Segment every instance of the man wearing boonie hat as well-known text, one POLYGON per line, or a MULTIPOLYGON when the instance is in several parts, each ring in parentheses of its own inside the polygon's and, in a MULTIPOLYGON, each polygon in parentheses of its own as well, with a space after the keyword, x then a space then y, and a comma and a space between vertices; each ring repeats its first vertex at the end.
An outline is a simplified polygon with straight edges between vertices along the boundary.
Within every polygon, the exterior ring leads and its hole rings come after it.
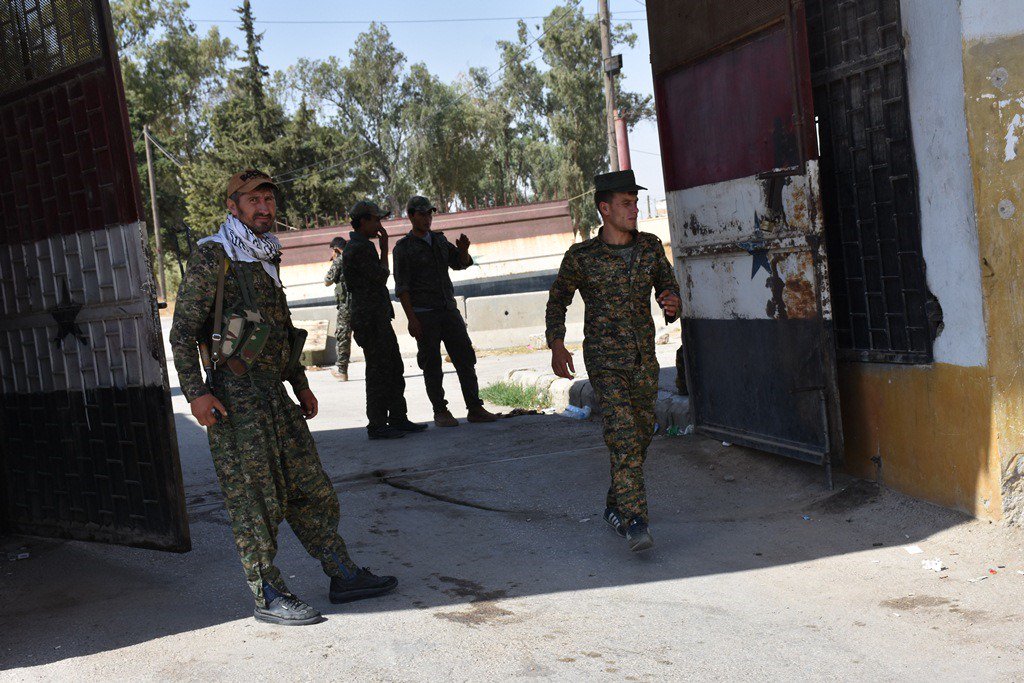
POLYGON ((217 234, 199 241, 178 291, 170 339, 181 388, 198 423, 207 429, 211 453, 243 568, 256 602, 254 616, 261 621, 281 625, 308 625, 322 620, 320 612, 291 593, 275 563, 278 527, 285 520, 330 578, 329 599, 335 603, 379 595, 397 586, 395 577, 374 575, 354 564, 338 531, 339 505, 335 491, 323 468, 306 422, 316 416, 319 406, 298 360, 302 340, 292 324, 279 273, 280 243, 271 232, 276 220, 277 186, 268 174, 252 169, 231 176, 225 192, 228 215, 217 234), (288 397, 282 381, 290 383, 300 406, 288 397), (198 355, 208 371, 204 384, 198 355))
POLYGON ((596 175, 594 201, 604 224, 596 237, 571 246, 565 254, 557 276, 551 288, 546 311, 546 338, 552 353, 552 369, 557 376, 571 378, 575 372, 571 354, 564 346, 566 311, 578 289, 585 303, 584 340, 583 351, 586 369, 602 410, 604 436, 611 458, 611 482, 606 499, 605 519, 619 535, 626 538, 631 551, 644 551, 654 544, 648 528, 648 509, 643 473, 644 460, 653 435, 659 370, 655 352, 655 325, 649 308, 652 290, 669 323, 675 320, 681 308, 678 285, 659 237, 637 231, 639 189, 632 170, 596 175))

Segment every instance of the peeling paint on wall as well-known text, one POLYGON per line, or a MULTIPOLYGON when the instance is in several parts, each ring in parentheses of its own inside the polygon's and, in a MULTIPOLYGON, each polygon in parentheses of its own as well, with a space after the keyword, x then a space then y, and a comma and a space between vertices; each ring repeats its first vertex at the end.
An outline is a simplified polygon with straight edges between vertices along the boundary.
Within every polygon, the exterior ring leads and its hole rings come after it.
MULTIPOLYGON (((1020 304, 1024 297, 1024 245, 1020 238, 1020 214, 1016 209, 1024 199, 1024 158, 1019 149, 1024 122, 1024 19, 1019 10, 1013 15, 1022 21, 1020 35, 993 39, 989 37, 966 41, 963 52, 966 84, 965 96, 978 210, 980 254, 987 275, 984 279, 984 294, 987 319, 993 455, 999 464, 1001 511, 1006 520, 1024 524, 1024 481, 1019 454, 1024 452, 1024 354, 1020 344, 1024 331, 1024 313, 1020 304), (993 92, 993 74, 1001 68, 1007 73, 1003 89, 993 92), (997 98, 985 97, 997 93, 997 98)), ((966 13, 988 12, 989 8, 979 0, 962 0, 966 20, 966 13)))
POLYGON ((1004 160, 1008 162, 1016 159, 1017 155, 1016 146, 1020 139, 1018 133, 1024 124, 1024 117, 1020 114, 1016 114, 1010 122, 1007 133, 1005 137, 1006 142, 1004 160))

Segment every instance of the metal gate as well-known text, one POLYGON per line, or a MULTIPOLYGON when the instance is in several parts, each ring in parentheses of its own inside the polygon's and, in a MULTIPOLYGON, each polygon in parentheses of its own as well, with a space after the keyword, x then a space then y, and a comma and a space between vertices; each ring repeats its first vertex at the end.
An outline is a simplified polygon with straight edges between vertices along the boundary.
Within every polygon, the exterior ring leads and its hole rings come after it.
POLYGON ((8 530, 27 534, 100 541, 181 551, 190 547, 180 467, 152 277, 144 249, 138 181, 108 7, 105 0, 0 0, 0 393, 0 433, 4 446, 0 460, 0 517, 8 530))
POLYGON ((823 207, 827 231, 838 351, 844 359, 877 362, 927 363, 932 361, 932 344, 942 311, 927 288, 921 242, 917 184, 911 134, 899 0, 808 0, 808 26, 815 106, 820 121, 823 207))
POLYGON ((687 375, 697 429, 717 438, 828 466, 841 452, 834 342, 832 327, 803 0, 648 0, 655 88, 674 257, 683 293, 683 325, 687 375))

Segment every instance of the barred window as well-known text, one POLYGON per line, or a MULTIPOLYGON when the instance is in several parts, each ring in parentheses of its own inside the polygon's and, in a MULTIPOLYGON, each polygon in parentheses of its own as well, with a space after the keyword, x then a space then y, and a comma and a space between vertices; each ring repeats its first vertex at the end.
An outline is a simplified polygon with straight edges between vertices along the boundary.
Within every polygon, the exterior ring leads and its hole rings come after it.
POLYGON ((102 54, 102 37, 96 0, 0 0, 0 95, 67 69, 100 58, 102 54))

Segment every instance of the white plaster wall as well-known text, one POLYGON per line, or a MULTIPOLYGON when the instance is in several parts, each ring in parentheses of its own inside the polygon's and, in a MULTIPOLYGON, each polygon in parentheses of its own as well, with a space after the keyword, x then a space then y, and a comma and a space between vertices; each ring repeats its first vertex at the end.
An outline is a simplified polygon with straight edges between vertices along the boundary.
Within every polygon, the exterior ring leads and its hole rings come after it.
MULTIPOLYGON (((929 287, 943 309, 944 329, 934 343, 935 362, 964 366, 983 366, 988 363, 976 218, 965 112, 960 9, 957 0, 902 0, 902 22, 908 45, 906 51, 912 132, 918 171, 923 251, 929 287)), ((1024 20, 1024 0, 962 0, 966 25, 968 4, 976 7, 975 21, 980 24, 996 23, 994 17, 1001 14, 1004 19, 1009 7, 1024 20), (1005 6, 997 13, 995 6, 1005 6)))
MULTIPOLYGON (((1024 0, 959 0, 960 8, 963 24, 963 35, 968 41, 979 40, 988 40, 1017 35, 1024 33, 1024 0)), ((935 5, 955 5, 954 0, 910 0, 909 4, 927 5, 930 10, 935 5)), ((904 7, 908 4, 908 0, 903 0, 904 7)))

